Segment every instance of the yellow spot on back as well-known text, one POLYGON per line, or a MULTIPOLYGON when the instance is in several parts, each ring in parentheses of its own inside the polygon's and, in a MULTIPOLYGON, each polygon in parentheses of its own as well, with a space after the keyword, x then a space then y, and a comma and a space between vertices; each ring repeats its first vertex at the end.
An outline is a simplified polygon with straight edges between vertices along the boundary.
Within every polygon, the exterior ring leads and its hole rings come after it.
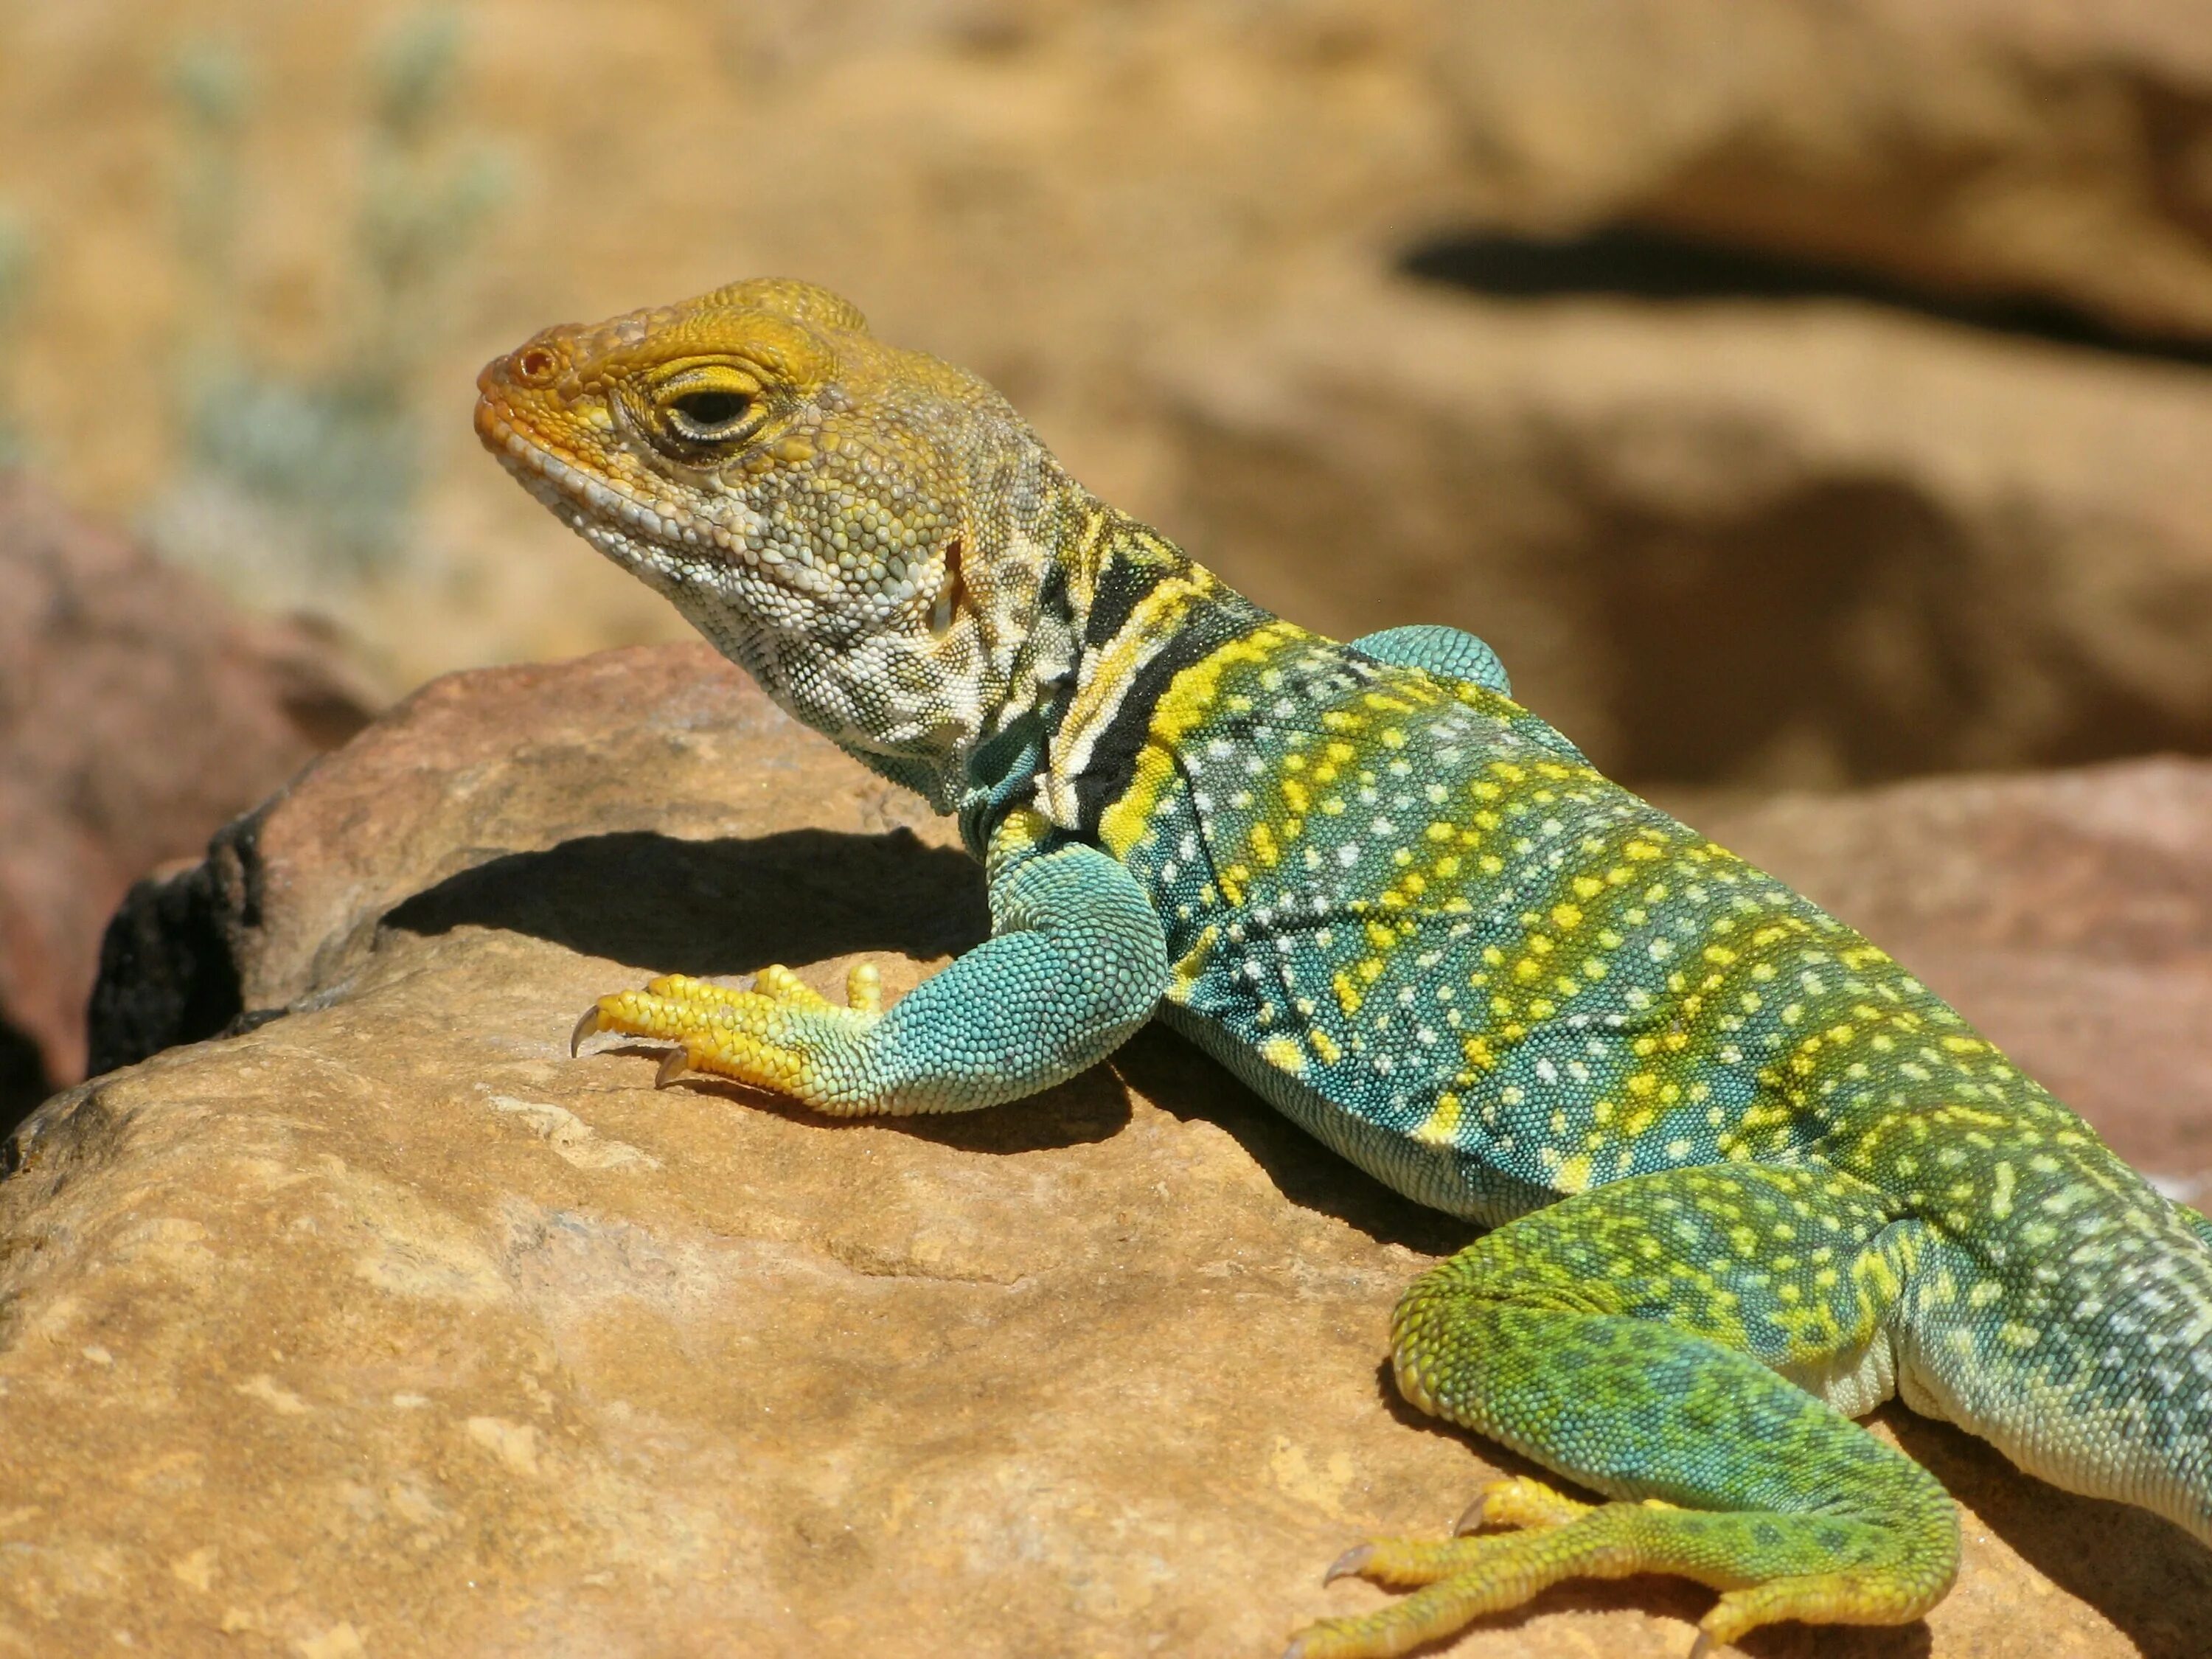
POLYGON ((1412 1139, 1431 1145, 1449 1146, 1456 1143, 1456 1131, 1462 1117, 1462 1102, 1457 1095, 1448 1092, 1441 1096, 1436 1106, 1423 1121, 1412 1133, 1412 1139))
POLYGON ((1362 994, 1346 973, 1340 969, 1333 977, 1333 985, 1339 1005, 1347 1017, 1356 1014, 1363 1001, 1362 994))

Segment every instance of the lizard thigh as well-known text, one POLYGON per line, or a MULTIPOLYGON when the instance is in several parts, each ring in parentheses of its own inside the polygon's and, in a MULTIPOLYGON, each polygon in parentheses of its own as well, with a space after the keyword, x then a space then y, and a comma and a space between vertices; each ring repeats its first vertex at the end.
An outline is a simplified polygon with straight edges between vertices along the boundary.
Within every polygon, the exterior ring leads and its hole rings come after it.
POLYGON ((1900 1218, 1871 1187, 1830 1170, 1728 1164, 1636 1176, 1570 1199, 1503 1226, 1410 1286, 1394 1317, 1393 1358, 1407 1398, 1617 1501, 1590 1507, 1507 1481, 1491 1517, 1534 1529, 1437 1542, 1379 1541, 1349 1557, 1345 1569, 1389 1583, 1425 1587, 1373 1614, 1314 1626, 1292 1647, 1304 1659, 1354 1659, 1406 1650, 1567 1577, 1657 1571, 1686 1576, 1725 1592, 1703 1624, 1704 1640, 1728 1642, 1768 1621, 1900 1624, 1919 1617, 1947 1591, 1958 1567, 1956 1509, 1930 1474, 1848 1419, 1889 1391, 1888 1322, 1911 1267, 1919 1223, 1900 1218))

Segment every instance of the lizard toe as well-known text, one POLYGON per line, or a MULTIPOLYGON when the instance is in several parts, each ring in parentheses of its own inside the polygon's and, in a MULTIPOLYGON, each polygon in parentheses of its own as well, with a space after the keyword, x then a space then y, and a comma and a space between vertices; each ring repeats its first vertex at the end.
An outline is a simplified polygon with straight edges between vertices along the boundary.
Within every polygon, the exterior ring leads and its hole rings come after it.
POLYGON ((1509 1477, 1483 1485, 1452 1528, 1454 1537, 1467 1536, 1489 1527, 1533 1529, 1566 1524, 1591 1512, 1592 1506, 1568 1498, 1543 1482, 1525 1477, 1509 1477))

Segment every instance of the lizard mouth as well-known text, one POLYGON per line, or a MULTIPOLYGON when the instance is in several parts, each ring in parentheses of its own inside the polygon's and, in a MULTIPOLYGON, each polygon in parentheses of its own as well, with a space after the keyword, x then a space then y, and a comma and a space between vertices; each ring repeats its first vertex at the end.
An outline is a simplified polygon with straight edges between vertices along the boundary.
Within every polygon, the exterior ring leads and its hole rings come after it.
POLYGON ((622 481, 579 465, 538 434, 514 409, 486 386, 475 406, 475 427, 479 439, 524 488, 579 533, 594 528, 667 546, 713 547, 732 551, 734 541, 728 529, 703 521, 661 496, 642 497, 622 481))

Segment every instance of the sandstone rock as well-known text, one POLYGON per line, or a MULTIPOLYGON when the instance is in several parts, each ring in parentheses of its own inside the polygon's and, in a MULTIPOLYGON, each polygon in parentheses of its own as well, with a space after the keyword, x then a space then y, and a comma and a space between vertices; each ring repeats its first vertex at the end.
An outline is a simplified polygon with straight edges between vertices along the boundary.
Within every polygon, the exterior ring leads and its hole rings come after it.
POLYGON ((325 643, 293 624, 244 622, 191 578, 161 566, 134 544, 84 523, 18 473, 0 473, 0 1127, 9 1127, 51 1089, 85 1075, 85 1001, 93 982, 103 925, 131 882, 165 861, 198 854, 213 830, 251 805, 321 748, 344 739, 368 720, 367 696, 325 643))
MULTIPOLYGON (((653 1091, 649 1051, 619 1042, 567 1057, 568 1020, 595 994, 659 969, 732 974, 782 957, 825 988, 858 953, 882 957, 896 992, 980 929, 979 882, 948 836, 691 647, 445 681, 318 766, 221 848, 200 902, 245 1003, 283 998, 292 1011, 231 1038, 176 1048, 53 1101, 16 1138, 0 1227, 0 1652, 412 1654, 1269 1654, 1300 1619, 1372 1602, 1376 1591, 1316 1582, 1331 1555, 1371 1530, 1441 1528, 1500 1453, 1411 1414, 1380 1371, 1387 1310, 1403 1280, 1460 1235, 1335 1162, 1176 1041, 1148 1033, 1108 1066, 1034 1102, 938 1122, 833 1123, 711 1082, 653 1091)), ((1969 1504, 1965 1577, 1923 1633, 1777 1630, 1753 1644, 1767 1658, 2194 1656, 2212 1638, 2212 1558, 2163 1522, 2042 1488, 1960 1435, 1897 1416, 1890 1426, 1969 1504)), ((1456 1644, 1468 1656, 1679 1656, 1702 1594, 1641 1581, 1563 1589, 1456 1644)), ((2179 767, 2056 785, 2120 804, 2072 823, 2086 853, 2040 887, 2096 919, 2118 914, 2100 883, 2154 842, 2183 891, 2203 890, 2189 834, 2212 784, 2179 767)), ((1960 848, 1923 919, 2005 915, 2025 872, 1972 856, 2036 805, 2027 781, 1956 811, 1905 805, 1960 848)), ((1832 832, 1808 807, 1735 822, 1882 895, 1883 831, 1832 832)), ((2102 949, 2177 952, 2197 923, 2152 915, 2096 932, 2102 949)), ((2063 930, 1984 927, 2063 968, 2063 930)))
POLYGON ((2212 33, 2192 0, 2083 5, 2022 0, 1861 0, 1813 6, 1778 0, 1571 0, 1563 4, 1451 9, 1453 38, 1437 54, 1439 77, 1474 163, 1471 185, 1492 216, 1538 230, 1629 219, 1694 231, 1724 245, 1791 250, 1903 277, 1938 293, 2051 295, 2150 334, 2212 337, 2212 33))
POLYGON ((1238 330, 1177 334, 1148 360, 1178 428, 1179 487, 1162 520, 1201 558, 1273 609, 1346 634, 1417 619, 1468 626, 1499 647, 1520 694, 1617 775, 1650 779, 1837 784, 1917 772, 2067 763, 2133 751, 2212 746, 2212 379, 2195 370, 2054 347, 2029 349, 1932 322, 1845 305, 1657 307, 1598 300, 1480 303, 1333 267, 1315 271, 1238 330))

